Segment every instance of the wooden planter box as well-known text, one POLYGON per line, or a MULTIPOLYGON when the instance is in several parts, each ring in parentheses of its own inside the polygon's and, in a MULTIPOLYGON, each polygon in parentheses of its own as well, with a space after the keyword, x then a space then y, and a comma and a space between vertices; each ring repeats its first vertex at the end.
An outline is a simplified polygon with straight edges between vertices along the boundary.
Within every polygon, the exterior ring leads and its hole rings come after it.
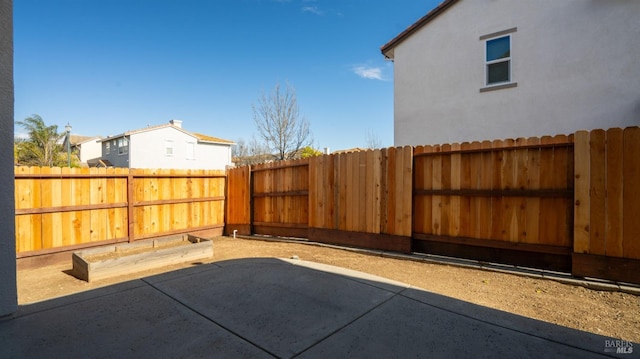
POLYGON ((74 252, 72 256, 73 267, 72 272, 74 276, 88 282, 176 264, 209 258, 213 257, 213 244, 211 240, 190 235, 178 235, 149 240, 144 240, 131 243, 118 244, 74 252))

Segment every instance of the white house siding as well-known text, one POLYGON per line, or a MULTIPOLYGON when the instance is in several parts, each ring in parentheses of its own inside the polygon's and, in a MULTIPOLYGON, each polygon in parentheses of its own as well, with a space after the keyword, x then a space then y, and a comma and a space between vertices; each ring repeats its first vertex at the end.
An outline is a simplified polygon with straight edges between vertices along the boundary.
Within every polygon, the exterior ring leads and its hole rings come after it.
POLYGON ((89 160, 99 158, 102 156, 102 143, 100 142, 100 138, 96 137, 96 138, 88 140, 79 144, 78 144, 80 156, 79 157, 80 162, 85 163, 89 160))
POLYGON ((461 0, 394 47, 394 119, 395 129, 394 140, 395 146, 444 143, 571 133, 581 129, 620 127, 640 124, 640 5, 640 1, 614 0, 548 0, 526 1, 500 0, 461 0), (478 91, 484 86, 484 41, 479 40, 481 36, 517 27, 511 35, 512 80, 518 87, 485 92, 478 91))
POLYGON ((204 143, 198 143, 197 138, 172 127, 167 127, 136 133, 131 135, 129 144, 130 162, 130 168, 153 168, 176 169, 225 169, 231 162, 231 150, 229 145, 219 145, 204 143), (195 155, 193 159, 187 159, 187 142, 195 143, 195 155), (173 142, 173 155, 167 157, 166 153, 165 142, 169 140, 173 142))
MULTIPOLYGON (((13 156, 0 156, 0 200, 0 225, 3 234, 0 238, 0 317, 13 313, 17 310, 16 262, 14 200, 14 169, 13 156)), ((9 154, 13 146, 14 100, 13 73, 13 21, 12 0, 0 0, 0 149, 5 154, 9 154)))

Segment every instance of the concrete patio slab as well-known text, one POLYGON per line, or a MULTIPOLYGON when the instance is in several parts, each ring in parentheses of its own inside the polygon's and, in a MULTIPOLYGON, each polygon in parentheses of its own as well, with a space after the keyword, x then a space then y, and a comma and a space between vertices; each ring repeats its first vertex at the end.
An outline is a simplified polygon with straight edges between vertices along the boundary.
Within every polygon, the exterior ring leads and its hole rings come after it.
POLYGON ((315 358, 428 357, 566 357, 595 358, 611 356, 623 358, 639 357, 640 343, 622 343, 633 352, 616 354, 609 345, 613 339, 534 320, 423 291, 400 283, 358 272, 304 261, 263 258, 233 260, 197 266, 22 307, 14 316, 0 320, 0 358, 42 357, 94 358, 222 357, 226 358, 295 357, 315 358))

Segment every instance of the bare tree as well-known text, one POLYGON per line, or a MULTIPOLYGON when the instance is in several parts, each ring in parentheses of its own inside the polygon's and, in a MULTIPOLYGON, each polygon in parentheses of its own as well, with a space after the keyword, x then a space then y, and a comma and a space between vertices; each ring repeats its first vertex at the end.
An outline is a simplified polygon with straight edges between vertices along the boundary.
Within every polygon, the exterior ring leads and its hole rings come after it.
POLYGON ((232 149, 232 155, 235 165, 240 166, 251 165, 264 162, 273 158, 272 156, 264 146, 258 142, 254 136, 248 143, 242 138, 238 140, 232 149))
POLYGON ((378 136, 375 135, 371 129, 367 129, 365 135, 365 139, 366 145, 368 149, 375 149, 380 148, 382 147, 382 143, 378 136))
POLYGON ((272 153, 276 160, 282 160, 291 159, 295 157, 301 149, 311 144, 311 135, 309 122, 304 118, 300 118, 295 89, 291 86, 288 83, 283 91, 278 83, 268 95, 263 92, 257 103, 252 106, 254 120, 258 130, 258 134, 264 143, 269 152, 272 153))

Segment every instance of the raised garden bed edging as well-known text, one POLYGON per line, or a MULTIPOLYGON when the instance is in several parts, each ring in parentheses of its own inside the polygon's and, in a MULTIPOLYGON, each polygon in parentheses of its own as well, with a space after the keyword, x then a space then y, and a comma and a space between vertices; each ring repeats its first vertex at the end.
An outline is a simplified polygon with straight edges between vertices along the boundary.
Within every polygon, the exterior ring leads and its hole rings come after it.
POLYGON ((192 261, 202 260, 213 256, 213 242, 209 239, 188 235, 175 235, 149 240, 143 240, 131 243, 126 243, 106 246, 79 251, 72 254, 72 260, 73 266, 72 273, 75 277, 88 282, 157 268, 192 261))

